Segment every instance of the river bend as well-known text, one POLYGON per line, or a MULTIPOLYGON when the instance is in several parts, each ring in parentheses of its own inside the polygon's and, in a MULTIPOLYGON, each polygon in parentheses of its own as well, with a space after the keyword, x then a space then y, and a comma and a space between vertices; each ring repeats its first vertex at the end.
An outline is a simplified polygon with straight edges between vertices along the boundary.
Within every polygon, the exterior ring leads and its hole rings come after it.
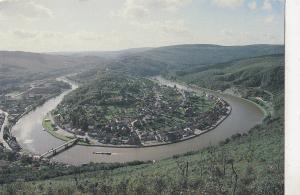
MULTIPOLYGON (((138 148, 121 148, 99 147, 85 146, 77 145, 59 154, 52 159, 59 162, 77 165, 92 162, 125 162, 137 160, 143 161, 150 160, 157 160, 170 157, 176 154, 180 154, 201 149, 201 148, 216 144, 230 136, 237 133, 245 133, 252 127, 261 122, 264 116, 263 111, 253 103, 249 101, 230 95, 223 94, 208 90, 207 91, 222 98, 229 103, 232 109, 231 113, 217 128, 202 135, 185 141, 172 144, 152 147, 138 148), (113 155, 106 155, 92 154, 95 152, 109 152, 113 155)), ((44 104, 33 111, 22 117, 12 129, 12 133, 17 139, 23 150, 37 154, 41 154, 63 143, 64 142, 54 137, 45 131, 43 131, 42 122, 47 113, 53 109, 62 101, 63 97, 71 91, 77 88, 77 85, 66 80, 64 80, 72 85, 72 89, 67 91, 56 97, 49 100, 44 104)), ((171 85, 176 84, 177 87, 185 87, 185 86, 160 78, 158 78, 161 83, 171 85)))

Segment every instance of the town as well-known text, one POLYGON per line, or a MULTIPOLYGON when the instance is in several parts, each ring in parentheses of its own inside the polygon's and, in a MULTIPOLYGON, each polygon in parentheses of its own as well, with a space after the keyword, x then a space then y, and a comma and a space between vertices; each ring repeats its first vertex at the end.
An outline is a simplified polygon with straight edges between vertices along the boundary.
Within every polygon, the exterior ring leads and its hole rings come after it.
POLYGON ((0 127, 3 126, 1 134, 3 136, 3 140, 8 144, 10 148, 18 152, 21 148, 18 143, 15 137, 11 134, 10 130, 15 123, 23 116, 35 108, 43 104, 47 100, 60 94, 65 90, 70 89, 70 85, 64 82, 53 79, 46 79, 44 80, 40 80, 29 83, 25 83, 9 93, 0 95, 0 109, 8 113, 7 124, 3 124, 5 119, 5 115, 0 113, 0 127))
POLYGON ((25 113, 31 110, 35 107, 45 102, 46 100, 59 94, 63 91, 70 88, 70 87, 67 83, 54 80, 44 80, 42 81, 37 81, 32 83, 26 88, 21 91, 16 91, 8 94, 4 94, 0 96, 0 109, 4 110, 9 113, 9 122, 13 124, 25 113))
MULTIPOLYGON (((0 112, 0 132, 1 130, 3 125, 4 125, 6 115, 5 117, 5 114, 2 112, 0 112)), ((2 139, 0 137, 0 149, 3 149, 4 147, 4 143, 1 142, 2 139)), ((0 135, 1 137, 1 133, 0 135)))
MULTIPOLYGON (((217 126, 230 113, 231 109, 227 102, 217 97, 204 92, 198 93, 173 87, 165 86, 144 78, 135 79, 131 78, 105 78, 95 84, 92 94, 86 94, 76 100, 72 98, 72 95, 63 101, 52 113, 55 123, 58 127, 68 132, 87 139, 93 140, 93 144, 106 145, 137 146, 148 146, 166 144, 184 140, 201 134, 217 126), (121 80, 124 82, 117 82, 121 80)), ((79 95, 86 89, 80 88, 75 95, 79 95)))

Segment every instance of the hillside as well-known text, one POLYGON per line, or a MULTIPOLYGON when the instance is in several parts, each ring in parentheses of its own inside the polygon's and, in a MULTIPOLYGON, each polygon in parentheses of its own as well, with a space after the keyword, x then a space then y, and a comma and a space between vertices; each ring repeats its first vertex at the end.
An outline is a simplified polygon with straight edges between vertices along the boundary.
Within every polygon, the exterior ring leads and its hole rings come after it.
POLYGON ((283 88, 284 80, 282 76, 284 72, 284 55, 278 54, 280 55, 268 55, 259 57, 249 58, 222 63, 207 67, 193 68, 175 72, 176 77, 189 83, 194 84, 200 85, 204 87, 215 89, 219 89, 223 90, 230 87, 235 86, 252 87, 256 87, 267 88, 272 91, 275 91, 280 88, 283 88))
POLYGON ((194 44, 189 45, 182 45, 168 46, 156 48, 140 53, 139 55, 149 58, 159 60, 159 61, 173 65, 180 65, 181 68, 184 68, 184 65, 205 65, 214 64, 218 63, 225 62, 236 59, 246 58, 264 55, 276 54, 283 53, 284 46, 278 45, 258 45, 236 46, 224 46, 216 45, 194 44))
POLYGON ((171 75, 170 77, 187 83, 204 87, 216 90, 220 90, 229 93, 248 99, 257 103, 266 110, 268 115, 274 114, 274 110, 283 109, 283 104, 284 98, 283 94, 284 86, 284 54, 278 54, 276 55, 269 55, 251 58, 236 60, 224 63, 216 64, 212 66, 187 69, 184 71, 178 71, 171 75), (273 104, 281 104, 277 105, 275 109, 273 104))
POLYGON ((66 67, 72 63, 76 62, 75 61, 68 57, 64 56, 57 56, 38 53, 21 52, 15 51, 17 52, 9 51, 1 51, 0 54, 1 63, 2 67, 13 68, 17 68, 22 69, 33 72, 37 72, 66 67))
POLYGON ((238 59, 260 56, 274 54, 282 54, 285 48, 281 45, 260 45, 238 46, 203 45, 199 44, 197 45, 180 45, 152 48, 141 48, 117 51, 115 52, 89 52, 67 53, 58 53, 48 54, 13 51, 0 51, 0 63, 1 83, 8 83, 10 79, 14 79, 12 74, 24 77, 27 75, 40 74, 53 71, 61 71, 73 69, 80 69, 84 68, 86 70, 96 66, 106 65, 107 68, 120 71, 124 71, 135 74, 148 75, 154 75, 166 72, 183 70, 195 67, 204 66, 222 63, 238 59))
POLYGON ((88 69, 92 67, 98 66, 105 64, 105 60, 99 57, 77 57, 58 55, 53 55, 40 53, 36 53, 13 51, 0 51, 0 92, 7 90, 10 90, 25 82, 34 80, 43 79, 52 75, 59 75, 71 73, 75 71, 77 72, 84 69, 88 69))
POLYGON ((239 59, 275 54, 282 54, 285 48, 281 45, 258 45, 236 46, 203 45, 200 44, 196 45, 179 45, 155 48, 134 54, 119 57, 106 66, 108 68, 134 74, 153 75, 171 72, 212 65, 226 62, 239 59))
MULTIPOLYGON (((0 187, 0 193, 7 194, 13 194, 20 190, 30 194, 113 194, 238 194, 242 195, 261 194, 283 194, 284 182, 284 120, 283 115, 284 79, 284 55, 270 55, 239 60, 208 66, 202 69, 191 69, 185 72, 177 72, 169 77, 185 82, 214 89, 224 90, 230 88, 246 89, 247 93, 251 90, 251 95, 260 94, 264 100, 271 103, 274 113, 261 124, 254 127, 246 134, 237 134, 225 140, 217 146, 211 147, 195 152, 155 162, 146 162, 141 164, 137 162, 126 164, 94 164, 84 165, 79 168, 72 167, 64 168, 58 165, 47 166, 42 164, 34 163, 29 160, 15 161, 10 166, 21 164, 17 170, 10 168, 2 170, 2 182, 10 182, 0 187)), ((8 161, 13 158, 9 155, 2 155, 1 159, 8 161)))
POLYGON ((87 51, 69 52, 53 52, 49 54, 62 55, 77 57, 99 57, 107 59, 118 58, 116 57, 126 56, 139 53, 142 52, 152 49, 153 48, 147 47, 143 48, 133 48, 121 50, 113 51, 87 51))

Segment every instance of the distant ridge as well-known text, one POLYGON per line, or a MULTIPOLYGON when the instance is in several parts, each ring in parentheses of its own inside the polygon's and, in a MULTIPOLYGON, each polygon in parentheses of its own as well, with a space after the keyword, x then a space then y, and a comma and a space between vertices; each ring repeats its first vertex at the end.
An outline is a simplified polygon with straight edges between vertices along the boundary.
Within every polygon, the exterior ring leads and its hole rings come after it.
POLYGON ((231 60, 257 56, 275 54, 279 54, 284 53, 284 45, 271 45, 261 44, 257 45, 235 46, 226 46, 203 44, 184 44, 186 45, 181 45, 167 46, 156 48, 140 53, 140 55, 154 59, 159 60, 166 63, 179 64, 211 64, 229 61, 231 60))
POLYGON ((71 56, 84 57, 95 56, 105 58, 114 58, 122 56, 127 56, 125 55, 133 54, 137 53, 142 52, 153 49, 154 48, 148 47, 144 47, 140 48, 133 48, 121 50, 111 51, 84 51, 66 52, 51 52, 47 54, 62 55, 71 56))
POLYGON ((15 72, 15 75, 23 75, 29 73, 30 74, 64 70, 68 69, 72 71, 87 70, 92 67, 101 67, 105 66, 108 68, 146 76, 151 75, 160 74, 167 71, 172 71, 183 70, 187 68, 196 67, 228 62, 234 60, 267 55, 280 54, 284 53, 284 45, 268 45, 264 44, 240 46, 224 46, 208 44, 184 44, 182 45, 175 45, 152 48, 135 48, 118 51, 106 52, 99 52, 95 51, 89 52, 80 52, 70 53, 66 52, 52 53, 38 53, 18 51, 0 51, 0 71, 2 78, 8 78, 9 73, 15 72))
POLYGON ((187 68, 197 67, 218 64, 240 59, 262 56, 266 55, 283 54, 284 52, 284 45, 269 45, 261 44, 257 45, 235 46, 224 46, 204 44, 186 44, 184 45, 177 45, 154 48, 145 51, 124 56, 121 56, 110 63, 107 67, 115 70, 119 70, 139 75, 140 74, 145 76, 159 74, 172 71, 183 70, 187 68))

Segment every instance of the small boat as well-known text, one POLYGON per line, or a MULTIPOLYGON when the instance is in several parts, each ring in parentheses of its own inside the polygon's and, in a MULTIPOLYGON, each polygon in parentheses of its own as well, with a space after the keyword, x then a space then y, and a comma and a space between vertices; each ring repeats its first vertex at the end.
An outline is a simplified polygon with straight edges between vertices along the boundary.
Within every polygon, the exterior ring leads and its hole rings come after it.
POLYGON ((93 152, 93 154, 97 154, 106 155, 111 155, 111 153, 109 152, 93 152))

